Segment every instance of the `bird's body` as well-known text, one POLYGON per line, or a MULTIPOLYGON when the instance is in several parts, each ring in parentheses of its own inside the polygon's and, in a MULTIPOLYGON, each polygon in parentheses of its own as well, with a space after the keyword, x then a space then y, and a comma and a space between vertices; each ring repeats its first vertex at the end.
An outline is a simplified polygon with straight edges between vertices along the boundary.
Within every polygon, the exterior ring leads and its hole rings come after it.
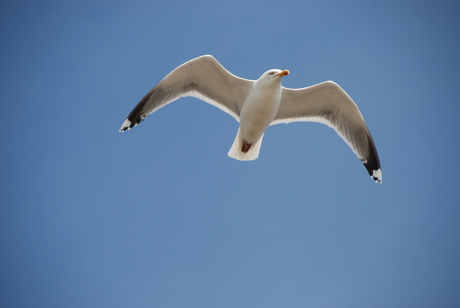
POLYGON ((231 157, 240 160, 253 160, 258 157, 263 136, 265 131, 274 119, 279 109, 281 96, 281 77, 290 73, 287 71, 282 71, 272 70, 263 74, 254 84, 252 89, 244 103, 240 113, 240 126, 234 142, 228 154, 231 157), (272 71, 273 75, 269 75, 272 71))
POLYGON ((185 96, 193 96, 201 99, 219 108, 233 116, 240 124, 238 131, 232 146, 228 153, 230 157, 240 160, 253 160, 258 158, 263 137, 268 126, 280 123, 288 123, 296 121, 311 121, 323 123, 333 128, 346 142, 362 161, 372 178, 381 183, 382 177, 378 156, 373 141, 362 116, 358 108, 345 91, 333 82, 327 81, 314 86, 300 89, 289 89, 281 86, 281 78, 288 75, 290 71, 273 69, 266 72, 256 81, 240 78, 230 73, 210 55, 199 57, 188 61, 171 72, 141 100, 121 126, 120 131, 125 131, 135 126, 142 121, 145 117, 169 103, 185 96))

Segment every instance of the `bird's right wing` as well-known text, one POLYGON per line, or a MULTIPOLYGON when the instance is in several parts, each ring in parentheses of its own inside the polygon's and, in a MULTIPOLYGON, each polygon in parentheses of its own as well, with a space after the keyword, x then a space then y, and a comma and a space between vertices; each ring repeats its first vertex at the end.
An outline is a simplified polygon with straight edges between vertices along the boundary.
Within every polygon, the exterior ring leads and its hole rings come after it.
POLYGON ((296 122, 297 121, 307 121, 323 123, 332 128, 337 132, 364 164, 370 175, 377 182, 382 182, 382 176, 379 159, 372 137, 357 106, 345 91, 338 85, 330 80, 313 86, 300 89, 293 89, 283 88, 281 101, 279 111, 272 124, 296 122))
POLYGON ((242 106, 250 91, 253 85, 254 81, 241 78, 234 75, 228 71, 213 57, 209 55, 205 55, 191 60, 179 66, 170 73, 142 99, 131 112, 120 128, 120 133, 135 126, 145 119, 148 115, 181 97, 192 96, 200 99, 217 107, 231 115, 238 121, 242 106))

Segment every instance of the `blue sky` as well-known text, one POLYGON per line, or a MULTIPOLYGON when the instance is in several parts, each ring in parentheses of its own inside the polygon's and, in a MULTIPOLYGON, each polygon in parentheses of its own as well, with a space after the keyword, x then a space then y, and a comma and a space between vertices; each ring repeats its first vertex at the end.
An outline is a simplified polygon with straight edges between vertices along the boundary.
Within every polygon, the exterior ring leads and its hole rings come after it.
POLYGON ((233 1, 224 3, 187 1, 1 1, 0 6, 0 94, 2 121, 0 236, 0 307, 458 307, 460 300, 460 194, 456 178, 460 173, 459 124, 460 36, 459 5, 452 1, 318 1, 233 1), (117 131, 132 108, 156 83, 179 64, 203 54, 213 54, 231 73, 254 80, 270 68, 290 69, 291 74, 282 79, 284 87, 299 88, 331 79, 341 85, 357 103, 373 136, 382 163, 383 185, 375 184, 349 147, 330 128, 313 122, 271 126, 266 132, 259 160, 241 163, 226 156, 239 125, 232 117, 194 98, 184 98, 162 109, 134 129, 122 134, 117 131))

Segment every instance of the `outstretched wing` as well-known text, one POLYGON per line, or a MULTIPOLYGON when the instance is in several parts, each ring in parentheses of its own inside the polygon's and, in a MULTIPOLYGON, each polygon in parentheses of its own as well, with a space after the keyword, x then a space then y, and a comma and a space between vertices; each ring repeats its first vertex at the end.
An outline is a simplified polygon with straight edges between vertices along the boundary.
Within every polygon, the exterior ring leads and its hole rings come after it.
POLYGON ((299 89, 289 89, 283 87, 280 107, 277 115, 272 124, 287 123, 299 121, 309 121, 323 123, 334 129, 350 147, 363 163, 371 176, 376 182, 382 182, 382 175, 378 155, 371 135, 357 106, 345 91, 338 85, 331 81, 327 81, 310 87, 299 89))
POLYGON ((238 121, 242 106, 252 87, 254 81, 249 80, 238 77, 232 74, 228 71, 213 57, 209 55, 205 55, 191 60, 179 66, 170 73, 143 98, 130 113, 120 128, 120 133, 137 125, 142 121, 150 114, 181 97, 188 96, 192 96, 200 99, 217 107, 231 115, 238 121))

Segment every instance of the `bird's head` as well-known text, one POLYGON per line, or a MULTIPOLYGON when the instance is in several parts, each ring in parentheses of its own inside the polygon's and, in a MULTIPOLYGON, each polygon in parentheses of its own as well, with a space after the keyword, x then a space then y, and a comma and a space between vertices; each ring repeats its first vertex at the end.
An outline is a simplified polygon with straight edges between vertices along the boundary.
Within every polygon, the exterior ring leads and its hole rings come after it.
POLYGON ((287 75, 291 73, 287 70, 273 69, 266 71, 259 79, 261 80, 268 81, 281 81, 282 77, 286 76, 287 75))

